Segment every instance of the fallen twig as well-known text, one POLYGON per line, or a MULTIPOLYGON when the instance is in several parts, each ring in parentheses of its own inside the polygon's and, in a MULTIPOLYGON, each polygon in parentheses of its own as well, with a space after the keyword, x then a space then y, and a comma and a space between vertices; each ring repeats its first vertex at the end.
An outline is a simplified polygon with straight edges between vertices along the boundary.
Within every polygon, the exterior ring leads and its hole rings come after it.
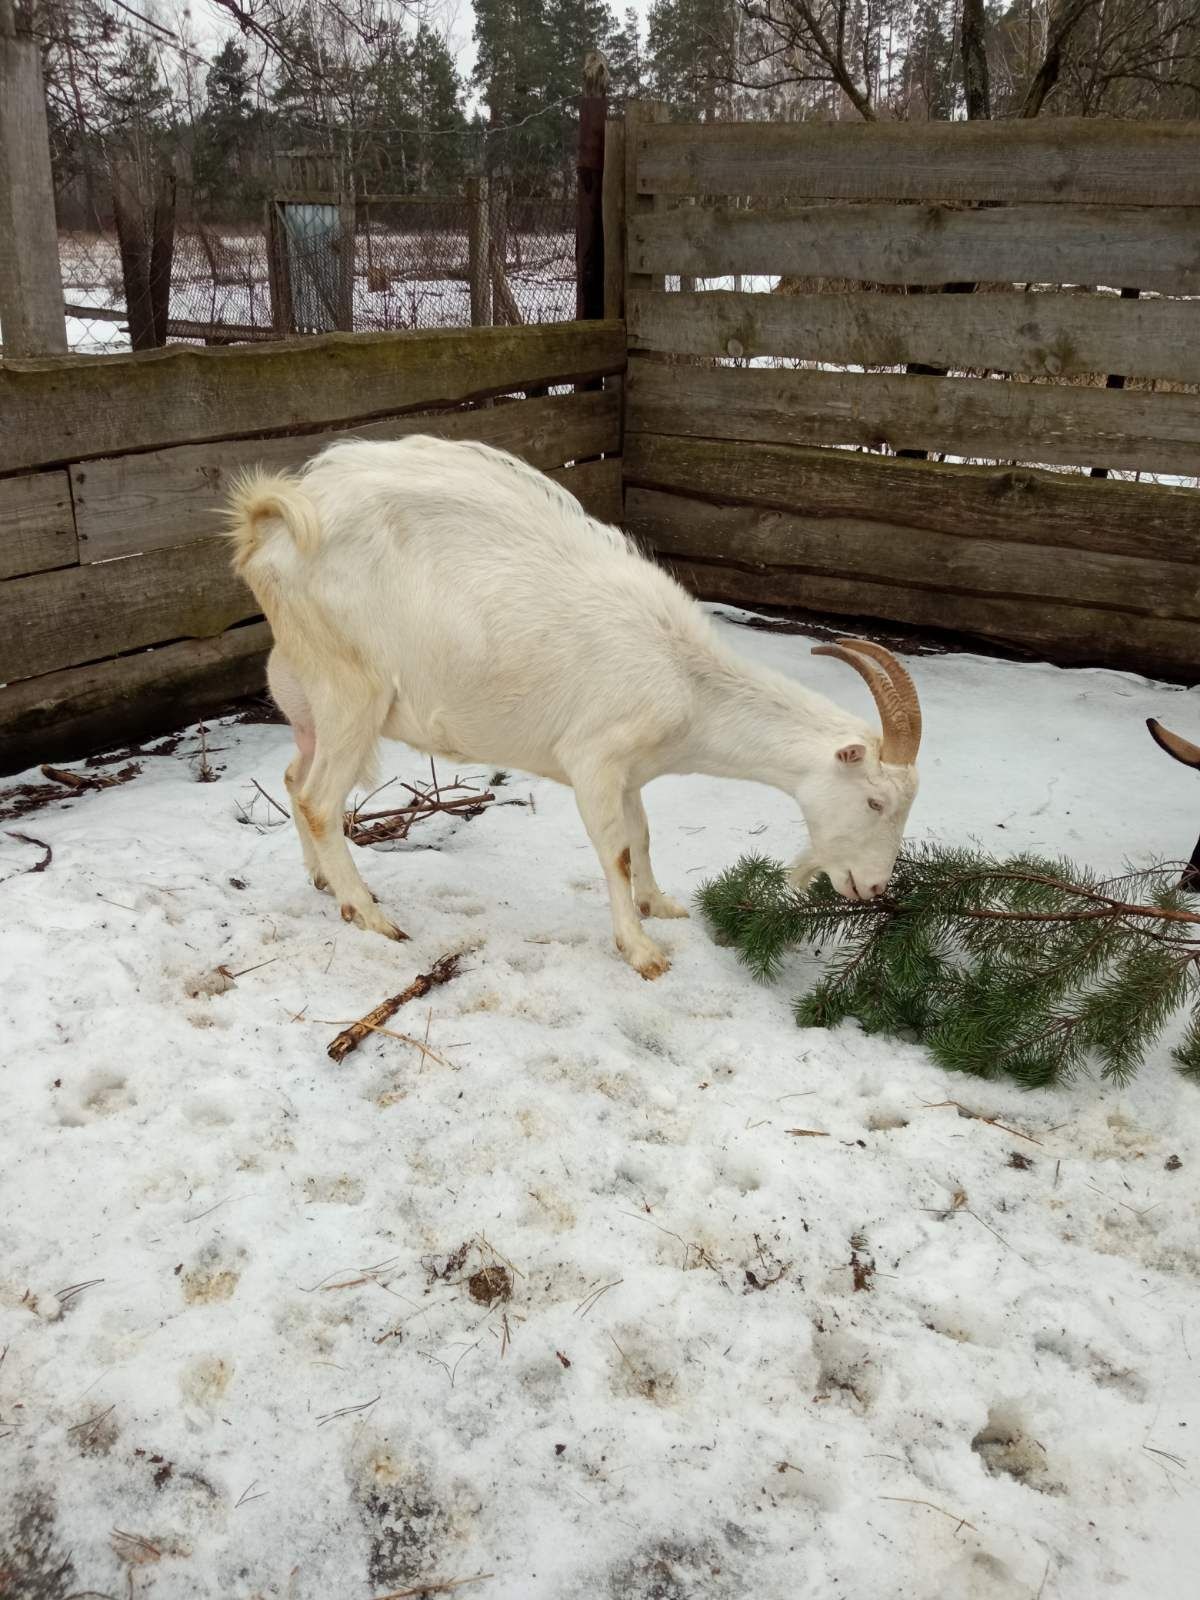
MULTIPOLYGON (((398 1040, 418 1050, 424 1058, 428 1057, 454 1071, 454 1064, 429 1045, 427 1040, 421 1041, 410 1035, 373 1023, 368 1019, 362 1019, 351 1025, 398 1040)), ((315 1023, 321 1024, 322 1019, 310 1019, 315 1023)))
POLYGON ((828 1133, 824 1131, 804 1128, 791 1128, 784 1131, 789 1135, 799 1137, 829 1137, 828 1133))
POLYGON ((35 864, 11 874, 5 879, 0 881, 6 881, 17 876, 44 872, 53 859, 53 852, 51 846, 40 840, 21 832, 6 830, 9 837, 41 849, 45 852, 44 856, 35 864))
POLYGON ((79 773, 45 764, 39 768, 43 776, 58 784, 77 792, 104 789, 122 785, 141 773, 141 765, 135 762, 131 762, 115 773, 79 773))
POLYGON ((450 1593, 464 1586, 480 1582, 492 1577, 494 1573, 481 1573, 467 1578, 438 1580, 432 1579, 407 1588, 391 1591, 384 1595, 377 1597, 377 1600, 423 1600, 423 1597, 450 1593))
POLYGON ((1042 1147, 1042 1141, 1000 1122, 996 1119, 971 1110, 956 1100, 948 1100, 941 1102, 923 1102, 928 1109, 938 1109, 948 1107, 954 1107, 961 1117, 972 1120, 978 1120, 999 1130, 1042 1147))
POLYGON ((471 791, 458 797, 447 799, 423 796, 402 807, 370 813, 349 812, 345 814, 344 825, 346 836, 353 844, 364 845, 407 838, 413 824, 437 814, 445 814, 468 818, 473 818, 495 801, 495 795, 490 791, 482 793, 471 791))
POLYGON ((427 973, 418 975, 408 987, 398 994, 385 1000, 364 1017, 339 1033, 329 1045, 327 1052, 332 1060, 339 1063, 371 1033, 380 1028, 403 1006, 413 1000, 422 998, 434 988, 448 982, 458 975, 461 953, 457 952, 441 957, 427 973))
POLYGON ((278 811, 285 820, 290 820, 290 813, 261 786, 256 779, 251 778, 253 786, 272 808, 278 811))
POLYGON ((956 1532, 964 1526, 978 1532, 974 1524, 964 1517, 958 1516, 931 1502, 925 1500, 889 1495, 882 1495, 877 1498, 894 1502, 926 1507, 935 1511, 957 1523, 956 1532))

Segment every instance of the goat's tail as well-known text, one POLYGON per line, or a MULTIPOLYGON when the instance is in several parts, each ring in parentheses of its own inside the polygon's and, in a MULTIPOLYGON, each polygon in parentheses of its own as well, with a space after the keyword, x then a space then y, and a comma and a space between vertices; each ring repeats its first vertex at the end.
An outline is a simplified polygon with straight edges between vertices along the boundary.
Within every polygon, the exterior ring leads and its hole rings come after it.
POLYGON ((243 473, 234 483, 225 508, 228 534, 234 545, 233 563, 235 571, 244 576, 254 557, 283 532, 302 556, 314 554, 321 541, 321 527, 317 510, 312 500, 293 477, 270 473, 258 468, 243 473))

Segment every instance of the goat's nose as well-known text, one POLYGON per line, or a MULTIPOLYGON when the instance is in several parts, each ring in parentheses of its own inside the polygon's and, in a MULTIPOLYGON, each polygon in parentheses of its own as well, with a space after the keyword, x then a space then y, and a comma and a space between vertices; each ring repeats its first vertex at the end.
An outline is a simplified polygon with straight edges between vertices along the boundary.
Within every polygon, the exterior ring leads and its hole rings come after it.
POLYGON ((887 886, 886 881, 869 885, 865 891, 864 898, 869 899, 875 899, 882 896, 887 886))

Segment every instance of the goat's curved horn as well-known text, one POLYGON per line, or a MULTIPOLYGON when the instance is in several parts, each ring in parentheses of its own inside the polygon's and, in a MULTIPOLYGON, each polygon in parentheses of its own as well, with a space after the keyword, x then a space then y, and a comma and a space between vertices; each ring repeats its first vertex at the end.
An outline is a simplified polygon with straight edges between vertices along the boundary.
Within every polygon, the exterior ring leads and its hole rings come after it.
POLYGON ((832 657, 842 660, 862 677, 870 689, 880 715, 883 734, 880 758, 886 764, 907 765, 915 761, 921 737, 921 715, 915 687, 905 669, 883 647, 852 639, 840 639, 837 643, 813 647, 812 654, 832 657), (879 670, 871 662, 878 662, 879 670))
POLYGON ((882 665, 899 696, 907 714, 913 743, 913 756, 909 759, 914 759, 919 748, 922 730, 922 716, 916 686, 907 670, 893 654, 884 647, 874 642, 863 640, 842 639, 837 642, 846 648, 871 657, 882 665))
POLYGON ((1200 747, 1165 728, 1155 718, 1147 718, 1147 728, 1158 745, 1179 762, 1200 769, 1200 747))

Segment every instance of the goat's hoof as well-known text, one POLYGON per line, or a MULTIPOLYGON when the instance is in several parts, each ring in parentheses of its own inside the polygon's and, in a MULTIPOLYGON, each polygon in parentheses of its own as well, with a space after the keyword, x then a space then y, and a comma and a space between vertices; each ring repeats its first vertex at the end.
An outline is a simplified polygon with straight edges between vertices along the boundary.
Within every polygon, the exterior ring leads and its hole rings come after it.
POLYGON ((644 980, 652 981, 660 977, 670 970, 671 962, 664 952, 649 939, 641 939, 628 946, 620 945, 618 947, 625 958, 644 980))
POLYGON ((327 880, 319 871, 312 874, 312 882, 314 889, 322 893, 330 893, 330 888, 327 880))
POLYGON ((659 919, 669 919, 688 918, 690 914, 687 908, 681 905, 670 897, 660 892, 645 897, 638 902, 639 911, 643 917, 659 919))
POLYGON ((395 941, 406 941, 409 936, 379 911, 373 902, 369 908, 360 909, 348 904, 343 904, 340 909, 343 920, 365 931, 373 931, 395 941))

